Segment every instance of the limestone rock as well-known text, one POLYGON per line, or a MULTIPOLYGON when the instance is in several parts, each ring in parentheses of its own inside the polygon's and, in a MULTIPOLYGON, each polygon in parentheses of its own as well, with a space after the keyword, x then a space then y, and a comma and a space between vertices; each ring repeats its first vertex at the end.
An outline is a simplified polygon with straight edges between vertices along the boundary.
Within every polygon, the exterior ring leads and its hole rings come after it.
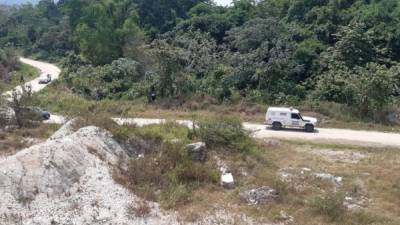
POLYGON ((226 173, 221 175, 221 185, 225 188, 230 189, 234 188, 234 184, 235 186, 233 175, 230 173, 226 173))
POLYGON ((206 158, 206 152, 205 147, 206 149, 206 144, 203 142, 197 142, 199 143, 195 143, 187 145, 186 144, 186 149, 189 155, 193 161, 204 161, 206 158))
POLYGON ((247 203, 256 205, 257 204, 264 204, 272 202, 276 200, 279 196, 279 195, 278 191, 272 188, 265 186, 259 188, 241 192, 240 195, 241 199, 247 203))
POLYGON ((63 126, 50 137, 49 140, 54 140, 59 139, 72 134, 75 132, 75 126, 78 120, 76 117, 75 119, 73 119, 64 124, 63 126))

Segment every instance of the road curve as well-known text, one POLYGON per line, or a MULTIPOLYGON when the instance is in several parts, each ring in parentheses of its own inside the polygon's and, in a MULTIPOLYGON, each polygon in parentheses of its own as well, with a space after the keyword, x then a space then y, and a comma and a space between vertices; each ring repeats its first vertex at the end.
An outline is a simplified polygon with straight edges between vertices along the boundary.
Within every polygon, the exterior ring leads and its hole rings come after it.
MULTIPOLYGON (((266 128, 264 124, 244 123, 244 128, 252 132, 254 137, 259 139, 270 138, 313 141, 346 144, 368 146, 381 146, 400 147, 400 133, 389 133, 374 131, 363 131, 344 129, 319 128, 313 133, 308 133, 297 130, 288 130, 276 131, 266 128)), ((54 80, 59 78, 60 70, 57 66, 47 63, 21 58, 22 62, 38 68, 43 72, 51 74, 54 80)), ((160 119, 132 118, 112 118, 119 124, 134 124, 141 126, 152 124, 157 124, 164 123, 168 120, 160 119)), ((35 92, 39 91, 46 87, 46 85, 39 85, 37 79, 27 83, 32 85, 34 93, 35 92)), ((51 115, 51 120, 47 123, 64 123, 65 119, 63 116, 51 115)), ((189 120, 176 120, 177 123, 190 127, 193 127, 193 123, 189 120)))
MULTIPOLYGON (((52 64, 37 61, 25 58, 20 58, 20 61, 24 63, 34 67, 40 70, 41 73, 47 73, 51 75, 52 79, 53 80, 54 80, 58 79, 61 71, 58 67, 52 64)), ((46 87, 49 84, 39 84, 39 77, 36 78, 24 84, 24 86, 30 86, 33 93, 34 92, 38 92, 46 87)), ((20 93, 22 89, 22 86, 17 86, 14 90, 6 92, 3 94, 9 99, 11 96, 13 91, 16 91, 20 93)))

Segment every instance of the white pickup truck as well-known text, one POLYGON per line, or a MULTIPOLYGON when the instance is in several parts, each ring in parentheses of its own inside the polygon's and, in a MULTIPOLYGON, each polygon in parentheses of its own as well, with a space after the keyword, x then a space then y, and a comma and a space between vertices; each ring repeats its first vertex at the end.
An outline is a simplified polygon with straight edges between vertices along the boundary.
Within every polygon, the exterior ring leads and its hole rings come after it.
POLYGON ((291 108, 275 107, 269 107, 266 114, 266 124, 270 126, 275 130, 280 130, 283 128, 299 128, 303 129, 308 132, 314 132, 317 122, 317 118, 302 116, 299 111, 299 110, 291 108))
POLYGON ((52 79, 50 74, 44 73, 40 75, 38 81, 39 84, 46 84, 50 83, 52 79))

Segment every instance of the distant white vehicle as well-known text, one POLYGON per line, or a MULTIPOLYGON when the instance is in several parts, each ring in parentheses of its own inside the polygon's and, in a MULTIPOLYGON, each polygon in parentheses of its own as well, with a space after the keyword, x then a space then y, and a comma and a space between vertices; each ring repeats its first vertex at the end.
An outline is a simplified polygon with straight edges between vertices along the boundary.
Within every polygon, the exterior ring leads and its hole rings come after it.
POLYGON ((51 75, 46 73, 44 73, 40 75, 39 80, 39 84, 47 84, 51 82, 51 75))
POLYGON ((275 130, 280 130, 283 128, 299 128, 303 129, 308 132, 313 132, 317 124, 317 118, 302 116, 299 111, 299 110, 291 108, 275 107, 271 107, 267 109, 266 118, 266 124, 270 126, 275 130))

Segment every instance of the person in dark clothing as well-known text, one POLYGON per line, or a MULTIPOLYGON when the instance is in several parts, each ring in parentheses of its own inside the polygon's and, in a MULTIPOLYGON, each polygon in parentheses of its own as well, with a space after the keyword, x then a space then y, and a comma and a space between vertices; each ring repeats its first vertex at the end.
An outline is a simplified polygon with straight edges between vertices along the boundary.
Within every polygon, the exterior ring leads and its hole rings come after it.
POLYGON ((150 103, 151 103, 155 102, 157 95, 155 91, 155 88, 153 87, 151 87, 151 90, 150 90, 148 98, 150 103))
POLYGON ((21 73, 20 80, 20 82, 23 83, 24 81, 24 77, 21 73))

